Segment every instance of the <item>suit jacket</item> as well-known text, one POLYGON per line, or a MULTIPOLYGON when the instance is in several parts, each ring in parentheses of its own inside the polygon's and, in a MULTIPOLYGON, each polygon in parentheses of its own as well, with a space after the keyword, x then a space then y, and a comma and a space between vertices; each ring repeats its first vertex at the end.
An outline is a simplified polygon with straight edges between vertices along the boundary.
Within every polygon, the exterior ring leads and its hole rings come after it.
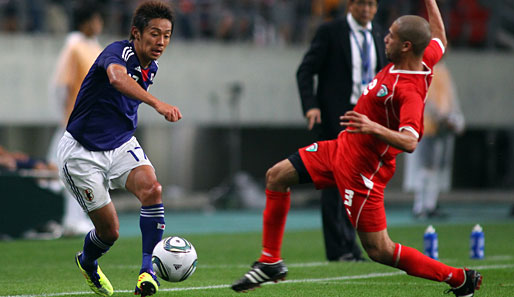
MULTIPOLYGON (((321 122, 320 139, 334 139, 343 128, 340 124, 339 116, 343 115, 346 111, 353 109, 354 105, 350 103, 353 82, 352 73, 352 56, 350 38, 350 27, 345 17, 322 24, 318 29, 312 42, 297 71, 297 81, 304 114, 310 109, 316 107, 321 109, 321 122), (318 83, 316 92, 314 92, 314 77, 317 73, 318 83)), ((372 33, 375 45, 377 60, 376 73, 386 65, 385 48, 384 41, 377 27, 374 23, 372 33)))

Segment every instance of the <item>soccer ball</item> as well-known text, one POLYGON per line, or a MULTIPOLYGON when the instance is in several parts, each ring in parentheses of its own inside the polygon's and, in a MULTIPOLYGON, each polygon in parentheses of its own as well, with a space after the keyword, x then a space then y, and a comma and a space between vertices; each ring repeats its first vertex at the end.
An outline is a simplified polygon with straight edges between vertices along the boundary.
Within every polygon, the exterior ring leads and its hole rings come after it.
POLYGON ((173 236, 162 239, 154 248, 152 258, 153 268, 158 277, 166 281, 173 282, 179 282, 183 281, 193 274, 196 269, 197 261, 197 254, 193 245, 185 239, 177 236, 173 236))

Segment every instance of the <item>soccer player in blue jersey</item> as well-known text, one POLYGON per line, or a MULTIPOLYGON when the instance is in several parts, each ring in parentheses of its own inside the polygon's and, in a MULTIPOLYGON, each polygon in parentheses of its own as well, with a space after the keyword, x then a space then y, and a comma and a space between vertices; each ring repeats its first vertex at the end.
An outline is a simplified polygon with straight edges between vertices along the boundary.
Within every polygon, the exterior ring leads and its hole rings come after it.
POLYGON ((178 108, 159 100, 146 91, 152 83, 158 68, 157 60, 169 44, 173 29, 174 19, 173 12, 168 5, 157 1, 148 1, 141 4, 136 10, 133 17, 129 40, 115 42, 106 47, 98 57, 89 71, 82 84, 63 137, 58 145, 58 158, 61 178, 93 222, 95 228, 86 235, 82 251, 77 253, 75 261, 91 289, 98 295, 110 297, 113 293, 113 287, 98 265, 97 259, 107 252, 119 236, 119 222, 115 208, 109 196, 109 189, 125 188, 136 196, 141 202, 140 225, 142 236, 142 264, 135 291, 135 295, 150 296, 158 291, 159 284, 153 270, 151 260, 153 248, 161 239, 165 228, 164 211, 161 195, 162 188, 157 179, 152 164, 133 135, 137 125, 137 108, 143 102, 151 106, 168 121, 173 122, 180 120, 182 116, 178 108))

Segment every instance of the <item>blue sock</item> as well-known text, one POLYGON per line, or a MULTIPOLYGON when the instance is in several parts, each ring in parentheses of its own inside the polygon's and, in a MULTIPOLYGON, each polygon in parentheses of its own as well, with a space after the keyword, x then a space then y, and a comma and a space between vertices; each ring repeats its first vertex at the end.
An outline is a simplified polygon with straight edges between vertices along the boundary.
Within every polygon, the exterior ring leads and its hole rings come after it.
POLYGON ((92 271, 96 270, 97 264, 97 259, 107 252, 114 243, 107 243, 102 240, 98 237, 96 233, 96 229, 92 229, 85 237, 83 249, 83 252, 80 259, 81 266, 87 271, 92 271))
POLYGON ((142 206, 140 213, 140 227, 142 235, 142 248, 143 258, 140 273, 145 272, 153 272, 152 262, 151 262, 153 250, 155 246, 162 238, 165 227, 163 203, 149 206, 142 206))

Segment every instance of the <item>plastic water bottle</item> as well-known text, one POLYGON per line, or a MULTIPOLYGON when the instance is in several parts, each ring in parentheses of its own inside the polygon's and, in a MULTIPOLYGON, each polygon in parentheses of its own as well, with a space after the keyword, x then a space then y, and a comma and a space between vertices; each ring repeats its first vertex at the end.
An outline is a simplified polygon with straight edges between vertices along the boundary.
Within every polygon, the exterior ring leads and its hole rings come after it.
POLYGON ((470 258, 475 259, 482 259, 484 258, 484 254, 485 240, 483 231, 482 227, 478 224, 476 224, 473 228, 470 237, 470 258))
POLYGON ((438 236, 433 226, 429 225, 425 231, 424 236, 424 254, 433 259, 438 259, 438 236))

